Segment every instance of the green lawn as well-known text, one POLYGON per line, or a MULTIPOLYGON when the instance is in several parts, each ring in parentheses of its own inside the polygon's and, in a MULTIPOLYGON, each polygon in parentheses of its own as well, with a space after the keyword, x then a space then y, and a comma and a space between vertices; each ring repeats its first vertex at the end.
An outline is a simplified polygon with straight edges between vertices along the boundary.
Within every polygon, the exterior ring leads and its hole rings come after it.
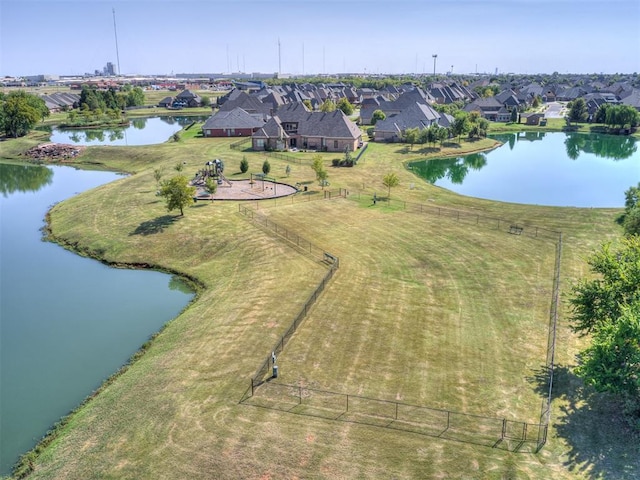
MULTIPOLYGON (((327 271, 325 267, 244 218, 234 202, 199 203, 187 209, 182 219, 169 214, 155 195, 154 168, 171 177, 176 162, 186 162, 184 173, 189 177, 210 158, 223 158, 228 178, 239 178, 239 161, 246 155, 252 172, 260 171, 265 154, 228 149, 231 141, 183 134, 181 141, 148 147, 88 148, 81 159, 84 164, 135 173, 55 206, 50 214, 53 236, 82 252, 114 263, 144 263, 190 276, 201 284, 197 300, 161 332, 144 355, 73 416, 55 441, 36 459, 32 478, 471 478, 631 478, 640 474, 640 451, 630 435, 624 431, 609 399, 591 394, 570 371, 583 341, 569 331, 565 307, 560 312, 557 355, 558 370, 549 443, 538 453, 518 453, 425 435, 289 413, 240 403, 252 376, 327 271)), ((387 195, 381 179, 386 172, 396 172, 402 183, 391 191, 392 198, 432 206, 439 206, 563 231, 561 290, 588 271, 585 257, 604 240, 618 237, 617 210, 537 207, 466 198, 424 183, 403 167, 407 160, 491 148, 491 140, 482 140, 427 153, 397 145, 372 144, 355 168, 331 168, 331 153, 324 156, 332 188, 348 189, 349 198, 276 206, 271 201, 260 205, 260 212, 341 258, 340 268, 278 360, 281 383, 295 383, 343 393, 524 421, 537 421, 543 393, 540 369, 544 365, 554 260, 553 243, 377 204, 371 205, 372 194, 387 195)), ((288 183, 305 183, 310 197, 323 195, 310 167, 270 158, 272 176, 288 183)), ((0 143, 0 156, 11 159, 40 137, 0 143)))

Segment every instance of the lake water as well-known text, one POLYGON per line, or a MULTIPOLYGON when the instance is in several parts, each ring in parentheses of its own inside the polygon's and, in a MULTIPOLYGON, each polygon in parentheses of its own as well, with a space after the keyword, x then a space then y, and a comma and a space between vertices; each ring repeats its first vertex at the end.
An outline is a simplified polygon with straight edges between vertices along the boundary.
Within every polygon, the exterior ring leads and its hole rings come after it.
POLYGON ((464 195, 507 202, 555 206, 592 207, 624 207, 624 191, 640 182, 640 154, 637 148, 638 143, 634 137, 594 134, 527 132, 525 133, 493 136, 505 144, 495 150, 460 157, 414 162, 409 165, 414 173, 431 183, 464 195))
POLYGON ((41 229, 46 211, 54 204, 77 193, 117 179, 118 174, 76 170, 70 167, 19 166, 0 164, 0 243, 0 444, 0 476, 8 474, 20 455, 31 449, 54 423, 68 413, 129 359, 150 336, 178 314, 193 299, 193 294, 176 277, 158 272, 127 270, 110 268, 96 261, 78 256, 52 243, 42 241, 41 229))
POLYGON ((101 129, 63 129, 55 128, 51 129, 51 142, 88 146, 110 145, 115 146, 137 146, 163 143, 170 139, 173 134, 195 121, 201 121, 207 117, 195 116, 164 116, 162 117, 138 118, 131 119, 129 126, 120 128, 101 129))

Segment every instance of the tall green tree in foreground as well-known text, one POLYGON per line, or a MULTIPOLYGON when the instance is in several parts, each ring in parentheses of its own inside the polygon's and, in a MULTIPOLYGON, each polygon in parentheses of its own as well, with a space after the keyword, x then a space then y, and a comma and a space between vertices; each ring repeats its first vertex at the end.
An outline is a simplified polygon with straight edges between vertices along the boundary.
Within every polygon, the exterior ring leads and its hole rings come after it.
POLYGON ((49 111, 41 97, 20 90, 6 94, 0 101, 0 127, 6 136, 17 138, 25 135, 41 120, 49 116, 49 111))
POLYGON ((592 272, 595 276, 587 280, 582 280, 573 286, 569 302, 572 309, 572 328, 582 334, 591 333, 591 345, 580 353, 580 363, 575 372, 599 392, 607 392, 615 395, 622 400, 623 412, 631 425, 640 432, 640 236, 634 235, 623 239, 619 247, 613 248, 610 244, 606 244, 588 260, 592 272))
POLYGON ((196 192, 196 188, 189 185, 187 178, 185 176, 179 175, 161 183, 160 195, 165 198, 168 212, 177 209, 180 211, 180 216, 184 216, 183 209, 194 202, 193 198, 196 192))
POLYGON ((338 102, 337 104, 337 108, 343 111, 344 114, 348 116, 353 114, 354 108, 352 104, 350 103, 346 97, 342 97, 338 102))
POLYGON ((323 112, 327 113, 335 111, 337 107, 335 102, 334 101, 330 99, 326 99, 321 105, 320 107, 320 111, 323 112))

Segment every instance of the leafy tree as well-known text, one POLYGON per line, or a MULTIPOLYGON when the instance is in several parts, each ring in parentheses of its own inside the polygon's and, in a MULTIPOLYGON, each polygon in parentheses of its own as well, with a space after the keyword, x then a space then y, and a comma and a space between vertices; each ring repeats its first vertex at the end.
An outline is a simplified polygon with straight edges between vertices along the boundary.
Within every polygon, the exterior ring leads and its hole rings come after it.
POLYGON ((625 128, 626 126, 633 127, 638 125, 640 117, 640 113, 634 108, 628 105, 612 105, 606 109, 605 124, 613 128, 625 128))
POLYGON ((575 122, 585 122, 588 117, 588 113, 586 103, 583 98, 579 98, 572 102, 568 117, 570 121, 575 122))
POLYGON ((312 111, 313 109, 313 107, 311 101, 308 99, 304 99, 302 103, 306 106, 309 111, 312 111))
POLYGON ((420 134, 419 130, 416 126, 415 128, 409 128, 405 130, 404 135, 404 140, 405 142, 410 144, 410 149, 412 149, 414 145, 418 141, 420 134))
POLYGON ((161 183, 160 195, 165 198, 167 205, 167 210, 170 211, 177 209, 180 211, 180 216, 184 216, 183 208, 194 202, 193 198, 196 192, 196 188, 189 185, 187 178, 185 176, 179 175, 161 183))
POLYGON ((201 106, 206 107, 210 106, 211 105, 211 101, 210 97, 206 96, 205 96, 201 98, 201 106))
POLYGON ((269 163, 268 159, 265 159, 262 166, 262 173, 263 171, 264 175, 268 175, 271 169, 270 163, 269 163))
POLYGON ((322 170, 318 172, 318 178, 319 182, 322 187, 323 191, 326 185, 328 185, 328 181, 327 180, 328 176, 328 172, 324 169, 322 169, 322 170))
MULTIPOLYGON (((213 196, 216 193, 218 185, 216 181, 209 177, 207 177, 205 181, 205 189, 209 195, 213 196)), ((213 197, 211 200, 213 201, 213 197)))
POLYGON ((20 90, 11 92, 4 96, 0 104, 0 127, 6 136, 14 137, 15 138, 26 135, 37 123, 41 119, 43 119, 49 115, 49 111, 44 102, 40 97, 20 90))
POLYGON ((623 216, 623 225, 626 235, 640 235, 640 182, 637 187, 630 187, 625 193, 625 212, 623 216))
POLYGON ((381 110, 378 109, 373 112, 371 121, 372 125, 375 125, 378 120, 383 120, 386 118, 386 114, 381 110))
POLYGON ((287 165, 285 169, 285 173, 287 177, 289 177, 291 173, 291 169, 290 165, 287 165))
POLYGON ((391 172, 384 175, 383 180, 383 185, 385 185, 388 189, 388 197, 390 198, 390 189, 399 185, 399 178, 396 173, 391 172))
POLYGON ((245 173, 248 171, 249 167, 249 163, 245 155, 243 157, 240 163, 240 172, 244 174, 245 173))
POLYGON ((454 117, 454 121, 451 126, 452 134, 458 137, 458 143, 460 143, 461 137, 466 133, 468 133, 471 127, 469 120, 469 116, 467 112, 463 111, 458 111, 454 117))
POLYGON ((512 108, 511 112, 510 121, 512 123, 517 123, 518 121, 518 112, 516 108, 512 108))
POLYGON ((338 101, 337 108, 341 110, 346 114, 344 115, 348 115, 348 116, 353 114, 354 108, 352 104, 350 103, 346 97, 343 97, 338 101))
POLYGON ((320 111, 323 112, 327 113, 335 111, 337 107, 334 101, 330 99, 326 99, 322 104, 320 107, 320 111))
POLYGON ((541 99, 540 97, 536 95, 533 100, 532 103, 532 107, 535 108, 539 108, 541 104, 541 99))
POLYGON ((145 96, 143 91, 141 87, 134 87, 127 93, 126 100, 126 106, 140 106, 144 105, 145 96))
POLYGON ((324 170, 325 170, 323 161, 322 156, 316 154, 313 158, 311 168, 315 173, 316 175, 316 179, 319 180, 320 178, 320 172, 324 170))
POLYGON ((569 302, 571 309, 571 320, 574 331, 583 334, 591 333, 603 325, 615 323, 622 313, 623 306, 640 300, 640 237, 634 235, 623 239, 620 247, 615 249, 609 244, 602 245, 601 250, 593 254, 588 260, 591 271, 595 274, 595 278, 583 279, 572 286, 569 302))

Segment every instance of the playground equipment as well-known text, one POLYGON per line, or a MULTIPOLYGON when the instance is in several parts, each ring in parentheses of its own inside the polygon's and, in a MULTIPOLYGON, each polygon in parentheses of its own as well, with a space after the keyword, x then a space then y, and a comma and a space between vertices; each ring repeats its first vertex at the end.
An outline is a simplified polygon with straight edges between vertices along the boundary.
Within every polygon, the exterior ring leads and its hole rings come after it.
POLYGON ((205 164, 205 168, 196 173, 195 181, 204 183, 207 178, 211 178, 215 180, 219 186, 223 186, 225 183, 228 188, 232 186, 230 181, 226 179, 223 174, 224 168, 224 162, 220 159, 215 159, 212 161, 207 161, 205 164))

